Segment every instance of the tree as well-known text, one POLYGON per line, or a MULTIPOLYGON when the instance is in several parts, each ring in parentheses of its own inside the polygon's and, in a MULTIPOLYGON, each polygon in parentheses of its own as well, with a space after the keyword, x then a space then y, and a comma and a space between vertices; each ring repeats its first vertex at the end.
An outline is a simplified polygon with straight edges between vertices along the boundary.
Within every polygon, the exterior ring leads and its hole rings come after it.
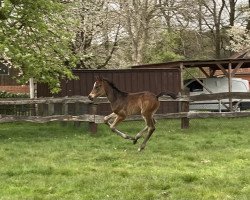
POLYGON ((215 54, 215 58, 220 58, 221 56, 221 43, 222 39, 221 30, 223 26, 222 18, 223 14, 223 11, 225 7, 225 0, 222 0, 220 3, 215 0, 212 0, 208 1, 202 0, 202 5, 204 6, 206 14, 203 19, 207 26, 211 31, 212 35, 214 39, 215 54))
POLYGON ((71 26, 71 31, 75 31, 75 37, 72 43, 72 51, 79 59, 76 65, 81 68, 98 68, 96 69, 104 68, 111 62, 112 57, 116 50, 118 43, 120 28, 121 27, 119 17, 116 12, 114 12, 113 4, 103 0, 76 0, 70 10, 71 14, 71 18, 75 18, 79 23, 75 26, 71 26))
POLYGON ((120 14, 122 17, 123 27, 125 31, 125 36, 124 37, 128 40, 129 44, 131 57, 130 58, 130 62, 133 64, 140 64, 144 63, 145 57, 145 52, 147 51, 147 47, 149 43, 150 36, 152 28, 151 25, 156 13, 158 10, 158 5, 156 0, 143 0, 145 1, 128 0, 122 1, 120 0, 119 3, 120 10, 120 14))
POLYGON ((229 24, 230 26, 234 26, 235 22, 235 18, 236 6, 237 0, 229 0, 229 10, 228 8, 229 12, 229 24))
POLYGON ((250 31, 242 27, 233 26, 228 32, 229 35, 231 39, 230 42, 229 49, 232 51, 236 52, 240 52, 247 49, 250 50, 250 31))
MULTIPOLYGON (((246 29, 250 31, 250 15, 248 15, 247 24, 246 29)), ((249 13, 250 11, 250 0, 248 0, 248 8, 247 6, 248 10, 247 12, 249 13)))
POLYGON ((166 62, 176 60, 180 60, 185 58, 178 53, 182 52, 180 50, 180 40, 181 42, 180 32, 166 31, 160 35, 161 40, 160 38, 157 42, 156 40, 155 44, 148 50, 146 57, 146 62, 153 63, 166 62))
POLYGON ((69 46, 72 36, 65 27, 67 26, 67 22, 64 10, 65 9, 63 4, 55 0, 5 0, 5 3, 0 12, 0 40, 2 41, 0 45, 0 56, 10 61, 15 68, 20 72, 18 77, 14 78, 23 83, 27 81, 31 77, 35 78, 38 82, 48 83, 52 92, 58 92, 60 87, 60 79, 65 78, 73 78, 70 67, 74 66, 73 62, 74 58, 70 49, 69 46))

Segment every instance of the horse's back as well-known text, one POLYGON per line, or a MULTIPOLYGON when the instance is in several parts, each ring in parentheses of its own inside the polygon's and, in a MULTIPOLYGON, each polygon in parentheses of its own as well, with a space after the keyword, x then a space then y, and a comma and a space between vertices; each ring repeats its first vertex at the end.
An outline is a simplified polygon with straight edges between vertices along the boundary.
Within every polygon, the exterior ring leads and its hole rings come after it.
POLYGON ((137 114, 138 113, 140 112, 142 113, 147 112, 154 113, 159 108, 160 104, 160 103, 158 100, 158 99, 154 93, 148 91, 144 91, 144 92, 133 93, 129 93, 128 96, 129 110, 135 110, 137 114))

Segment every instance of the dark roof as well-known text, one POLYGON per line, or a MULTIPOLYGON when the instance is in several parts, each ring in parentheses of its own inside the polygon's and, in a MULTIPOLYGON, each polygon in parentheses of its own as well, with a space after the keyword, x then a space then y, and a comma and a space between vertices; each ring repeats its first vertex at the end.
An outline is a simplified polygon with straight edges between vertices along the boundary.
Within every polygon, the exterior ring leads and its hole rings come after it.
POLYGON ((219 70, 218 64, 223 66, 226 70, 228 67, 230 62, 232 65, 232 69, 234 69, 237 65, 239 63, 243 62, 243 66, 242 64, 241 68, 250 68, 250 58, 243 58, 235 59, 227 58, 229 59, 225 59, 205 60, 189 60, 183 61, 185 60, 178 61, 174 61, 163 63, 146 64, 142 65, 132 66, 132 68, 140 69, 143 68, 179 68, 182 66, 186 67, 186 68, 205 67, 209 67, 216 70, 217 69, 219 70))

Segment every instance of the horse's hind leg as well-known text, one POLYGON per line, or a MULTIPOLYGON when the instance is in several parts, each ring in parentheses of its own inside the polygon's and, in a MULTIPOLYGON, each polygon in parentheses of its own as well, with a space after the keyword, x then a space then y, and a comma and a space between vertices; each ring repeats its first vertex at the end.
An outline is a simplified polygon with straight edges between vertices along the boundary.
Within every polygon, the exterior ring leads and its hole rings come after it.
MULTIPOLYGON (((147 131, 148 127, 147 125, 144 129, 143 129, 138 133, 137 133, 133 142, 133 144, 136 144, 139 138, 140 139, 142 137, 143 133, 147 131)), ((155 126, 156 122, 156 121, 153 117, 153 123, 155 126)), ((146 119, 147 118, 143 117, 145 121, 146 125, 147 123, 146 119)))
POLYGON ((151 117, 153 116, 148 116, 150 117, 146 117, 147 127, 148 125, 148 132, 145 138, 144 139, 144 140, 141 145, 139 149, 137 150, 139 151, 143 150, 145 148, 146 144, 151 136, 155 130, 155 125, 154 127, 155 122, 153 118, 151 117))
POLYGON ((148 127, 147 126, 138 133, 136 135, 134 139, 133 144, 136 144, 139 138, 140 139, 142 137, 143 133, 147 131, 148 127))

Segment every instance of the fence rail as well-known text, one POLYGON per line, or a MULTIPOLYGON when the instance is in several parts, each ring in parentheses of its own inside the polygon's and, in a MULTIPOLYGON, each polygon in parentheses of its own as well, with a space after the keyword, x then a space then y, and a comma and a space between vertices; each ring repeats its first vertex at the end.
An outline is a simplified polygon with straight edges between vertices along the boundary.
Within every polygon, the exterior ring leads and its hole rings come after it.
POLYGON ((207 94, 204 94, 192 96, 189 97, 189 101, 203 101, 214 100, 231 99, 229 98, 236 99, 250 99, 250 93, 246 92, 225 92, 221 93, 207 94))
MULTIPOLYGON (((97 124, 104 122, 104 116, 97 115, 97 108, 99 104, 105 104, 109 103, 108 98, 98 98, 93 102, 89 100, 86 96, 73 96, 75 97, 51 98, 23 99, 0 99, 0 106, 2 105, 6 106, 7 105, 32 105, 35 107, 33 115, 26 116, 4 115, 0 115, 0 123, 20 121, 26 121, 30 122, 43 123, 53 121, 62 121, 85 122, 89 122, 90 131, 95 132, 97 128, 97 124), (77 114, 69 114, 69 104, 75 104, 78 109, 80 103, 86 105, 85 112, 77 114), (60 115, 55 112, 55 104, 62 104, 60 115)), ((189 112, 188 108, 189 106, 189 102, 200 101, 214 100, 218 100, 230 98, 243 99, 250 99, 250 93, 228 93, 206 94, 194 96, 183 95, 178 98, 174 100, 169 97, 163 97, 159 98, 160 101, 179 102, 180 108, 178 113, 172 113, 160 114, 154 115, 156 119, 182 119, 182 128, 188 128, 189 119, 203 118, 207 118, 211 117, 213 118, 224 117, 245 117, 250 116, 250 111, 238 112, 222 112, 224 113, 216 112, 189 112)), ((141 116, 130 116, 125 120, 142 120, 141 116)))
MULTIPOLYGON (((108 99, 105 97, 101 97, 97 98, 94 102, 89 100, 86 96, 75 96, 71 97, 64 97, 60 98, 48 97, 32 99, 28 99, 6 98, 0 98, 0 105, 12 105, 33 104, 41 104, 60 103, 80 103, 91 104, 93 103, 98 104, 105 103, 109 103, 108 99)), ((204 94, 192 96, 186 95, 179 96, 177 99, 173 99, 169 97, 165 96, 159 98, 160 101, 179 102, 189 102, 196 101, 219 100, 232 98, 237 99, 250 99, 250 93, 242 92, 223 92, 225 93, 204 94)))

